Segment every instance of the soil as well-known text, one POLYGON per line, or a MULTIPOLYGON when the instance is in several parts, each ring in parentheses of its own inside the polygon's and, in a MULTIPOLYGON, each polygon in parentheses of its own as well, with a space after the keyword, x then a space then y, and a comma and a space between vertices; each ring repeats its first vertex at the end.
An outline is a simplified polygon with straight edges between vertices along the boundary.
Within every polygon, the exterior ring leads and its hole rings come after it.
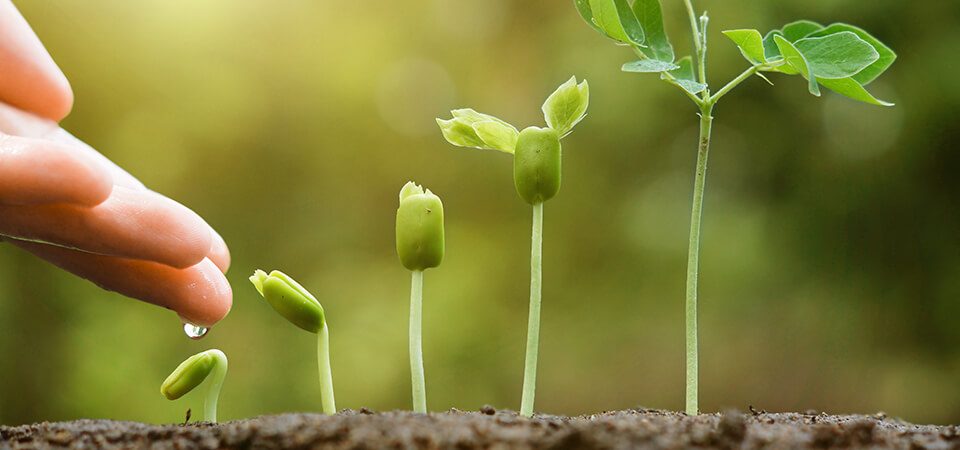
POLYGON ((835 448, 960 449, 960 426, 920 426, 889 418, 885 414, 840 416, 821 413, 770 413, 752 410, 746 414, 734 411, 690 417, 683 413, 644 409, 611 412, 575 417, 539 415, 526 419, 511 411, 498 411, 486 406, 479 411, 470 412, 454 410, 442 413, 382 412, 344 410, 332 416, 317 414, 289 414, 265 416, 216 424, 202 423, 159 425, 107 420, 84 420, 16 426, 0 426, 0 448, 91 447, 120 448, 142 447, 165 448, 342 448, 346 449, 389 448, 522 449, 581 448, 835 448))

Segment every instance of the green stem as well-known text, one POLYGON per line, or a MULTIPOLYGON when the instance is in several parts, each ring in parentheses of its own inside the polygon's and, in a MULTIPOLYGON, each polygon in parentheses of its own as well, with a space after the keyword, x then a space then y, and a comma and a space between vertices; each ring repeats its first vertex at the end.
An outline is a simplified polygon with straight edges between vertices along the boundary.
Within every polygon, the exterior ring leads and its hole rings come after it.
POLYGON ((410 337, 410 356, 412 380, 413 410, 419 413, 426 413, 425 381, 423 364, 421 340, 422 292, 423 270, 413 270, 411 288, 410 337))
POLYGON ((695 12, 691 0, 685 0, 685 4, 688 15, 690 22, 692 34, 696 52, 699 56, 701 43, 700 36, 700 32, 697 24, 697 20, 695 12))
POLYGON ((712 121, 711 115, 713 104, 708 102, 701 108, 699 144, 691 214, 687 272, 685 312, 686 334, 686 411, 688 415, 698 415, 698 347, 697 316, 697 284, 700 240, 701 216, 712 121))
POLYGON ((332 375, 329 353, 329 336, 328 327, 326 322, 318 333, 318 357, 319 379, 321 390, 321 397, 323 412, 329 415, 335 414, 336 410, 333 386, 332 375))
POLYGON ((209 353, 214 356, 215 360, 214 367, 214 372, 209 384, 204 405, 204 420, 213 423, 217 423, 217 410, 218 400, 228 367, 228 362, 224 352, 217 350, 213 350, 209 353))
POLYGON ((527 417, 532 416, 534 403, 537 365, 539 338, 541 299, 542 246, 543 203, 533 204, 532 244, 531 249, 531 270, 530 301, 528 323, 528 332, 526 346, 526 355, 523 388, 520 414, 527 417))

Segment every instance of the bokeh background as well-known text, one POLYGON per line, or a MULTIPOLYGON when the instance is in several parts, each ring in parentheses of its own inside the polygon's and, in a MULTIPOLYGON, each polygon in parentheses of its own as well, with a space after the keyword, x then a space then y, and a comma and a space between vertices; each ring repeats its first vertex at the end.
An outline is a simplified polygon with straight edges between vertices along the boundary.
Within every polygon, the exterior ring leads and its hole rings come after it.
MULTIPOLYGON (((187 0, 52 2, 15 1, 71 81, 76 105, 62 125, 157 190, 193 208, 219 230, 232 248, 234 307, 229 316, 200 341, 187 340, 174 313, 101 290, 6 244, 0 250, 0 424, 102 417, 158 423, 181 422, 188 407, 200 415, 202 394, 170 403, 159 394, 159 383, 183 358, 210 347, 222 348, 231 360, 219 411, 223 421, 285 411, 320 411, 314 338, 278 317, 245 280, 255 268, 285 270, 314 292, 327 310, 338 408, 410 409, 407 337, 409 274, 396 260, 393 223, 399 188, 412 178, 441 195, 446 209, 447 257, 425 276, 424 349, 429 410, 519 407, 528 296, 530 209, 514 192, 509 155, 453 147, 443 140, 433 120, 468 105, 522 126, 543 124, 539 106, 554 88, 574 74, 591 82, 590 114, 564 142, 564 189, 545 208, 544 296, 537 411, 573 415, 642 406, 678 410, 683 409, 683 305, 686 249, 697 127, 696 109, 681 92, 651 77, 619 71, 633 55, 584 25, 570 1, 538 0, 283 1, 187 0)), ((717 105, 703 225, 700 295, 702 411, 726 408, 888 414, 919 423, 960 424, 960 180, 960 76, 960 2, 703 0, 694 3, 710 12, 709 80, 716 89, 747 66, 720 30, 753 27, 766 31, 798 18, 853 23, 871 31, 899 53, 899 60, 869 90, 898 105, 888 109, 856 103, 831 93, 812 98, 800 78, 772 75, 775 88, 752 78, 717 105)), ((691 53, 683 2, 665 0, 666 29, 680 55, 691 53)))

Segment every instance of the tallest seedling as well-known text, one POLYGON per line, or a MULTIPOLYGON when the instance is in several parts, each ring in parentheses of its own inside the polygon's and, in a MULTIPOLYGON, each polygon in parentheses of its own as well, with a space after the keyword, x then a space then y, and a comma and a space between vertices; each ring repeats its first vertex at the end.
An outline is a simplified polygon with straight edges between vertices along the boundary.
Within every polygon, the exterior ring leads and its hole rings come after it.
POLYGON ((556 195, 559 191, 561 179, 561 149, 560 142, 585 115, 589 100, 589 91, 586 79, 577 85, 575 77, 571 77, 548 97, 542 107, 547 128, 529 127, 519 132, 516 128, 501 119, 468 109, 452 110, 453 119, 447 120, 437 120, 445 138, 451 143, 458 146, 497 150, 513 155, 514 180, 516 189, 521 198, 533 206, 530 303, 524 377, 520 414, 528 417, 532 415, 534 403, 540 318, 541 288, 541 263, 543 203, 556 195))
POLYGON ((695 59, 688 56, 677 59, 664 30, 660 0, 636 0, 631 4, 626 0, 574 0, 575 7, 590 26, 608 37, 632 48, 640 60, 623 64, 622 71, 660 74, 660 79, 679 88, 699 107, 700 124, 689 238, 685 309, 686 321, 686 412, 691 415, 698 414, 697 289, 701 214, 714 105, 740 83, 755 75, 769 82, 762 72, 776 72, 803 77, 811 94, 819 97, 821 85, 839 94, 870 104, 888 106, 892 104, 874 98, 863 86, 874 80, 892 64, 896 56, 891 49, 862 29, 841 22, 827 26, 804 20, 790 23, 763 36, 755 29, 730 30, 722 32, 737 45, 750 66, 714 93, 708 84, 706 66, 708 17, 705 11, 698 19, 690 0, 684 1, 692 32, 695 59))

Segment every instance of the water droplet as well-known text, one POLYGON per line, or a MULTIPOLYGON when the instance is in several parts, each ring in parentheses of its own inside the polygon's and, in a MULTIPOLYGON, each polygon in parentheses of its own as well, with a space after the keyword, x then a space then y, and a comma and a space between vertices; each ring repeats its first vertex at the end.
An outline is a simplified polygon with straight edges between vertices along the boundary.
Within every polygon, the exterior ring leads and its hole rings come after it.
POLYGON ((184 333, 190 338, 195 340, 203 338, 209 330, 209 328, 200 326, 194 325, 190 323, 184 323, 183 326, 184 333))

